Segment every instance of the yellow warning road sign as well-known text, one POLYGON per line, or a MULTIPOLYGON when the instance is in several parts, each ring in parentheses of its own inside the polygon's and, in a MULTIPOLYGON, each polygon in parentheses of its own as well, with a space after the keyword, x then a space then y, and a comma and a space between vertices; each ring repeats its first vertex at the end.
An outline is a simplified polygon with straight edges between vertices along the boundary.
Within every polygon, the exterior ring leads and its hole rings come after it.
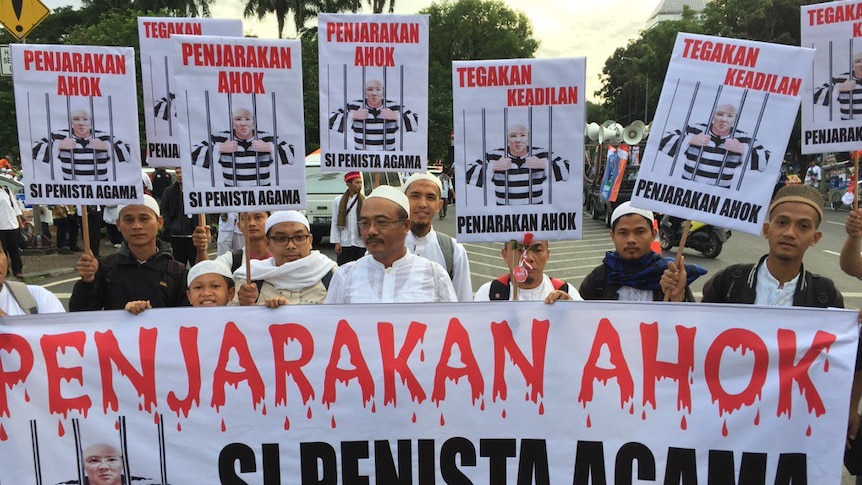
POLYGON ((20 41, 24 38, 43 20, 50 14, 50 10, 39 0, 0 0, 0 23, 15 37, 20 41))

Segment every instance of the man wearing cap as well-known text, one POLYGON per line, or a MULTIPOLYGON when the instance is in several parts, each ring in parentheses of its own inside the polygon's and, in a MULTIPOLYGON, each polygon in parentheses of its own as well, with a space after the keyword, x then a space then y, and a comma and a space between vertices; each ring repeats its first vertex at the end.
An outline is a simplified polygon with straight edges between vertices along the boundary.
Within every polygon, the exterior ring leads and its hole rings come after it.
POLYGON ((125 239, 117 253, 98 259, 85 252, 75 265, 81 279, 75 284, 69 302, 70 311, 82 311, 106 309, 124 309, 127 302, 135 300, 146 300, 152 308, 189 306, 186 295, 187 283, 187 271, 186 266, 175 261, 170 252, 156 236, 163 223, 158 203, 153 197, 144 194, 144 204, 125 205, 120 208, 117 226, 125 239))
POLYGON ((349 172, 344 175, 344 179, 347 189, 344 194, 335 197, 332 206, 330 241, 334 245, 337 256, 337 262, 339 266, 362 257, 365 253, 365 247, 359 234, 357 222, 365 197, 362 193, 362 178, 360 172, 349 172))
POLYGON ((806 271, 803 265, 803 257, 807 249, 816 245, 823 234, 818 228, 823 216, 823 198, 817 190, 805 185, 788 185, 779 190, 769 206, 768 219, 763 225, 762 234, 768 241, 770 251, 755 264, 740 264, 732 265, 718 272, 704 285, 702 302, 747 303, 778 306, 833 307, 843 308, 843 298, 831 280, 806 271))
POLYGON ((501 252, 502 257, 509 269, 509 273, 482 285, 476 292, 475 301, 543 301, 550 304, 558 300, 583 300, 576 289, 571 285, 560 279, 550 277, 544 273, 544 269, 549 259, 550 250, 548 241, 537 241, 532 239, 532 233, 527 233, 521 242, 513 240, 505 244, 501 252))
POLYGON ((435 231, 432 226, 433 219, 446 202, 442 195, 442 182, 431 173, 414 173, 405 181, 404 188, 410 204, 410 230, 407 235, 405 243, 410 252, 440 264, 450 276, 459 301, 472 301, 473 297, 470 269, 465 249, 450 236, 435 231))
POLYGON ((376 188, 366 199, 361 211, 358 225, 368 253, 357 261, 351 262, 339 268, 332 280, 326 302, 335 304, 354 303, 439 302, 452 302, 458 300, 450 279, 440 264, 412 254, 405 245, 405 240, 410 228, 410 205, 406 195, 399 189, 385 185, 376 188))
MULTIPOLYGON (((660 283, 662 275, 668 267, 668 260, 652 250, 651 245, 656 236, 653 212, 633 207, 630 202, 625 202, 617 207, 612 214, 610 235, 616 250, 607 252, 602 264, 598 266, 585 277, 579 289, 581 296, 587 300, 656 301, 663 301, 665 296, 660 283)), ((689 287, 692 281, 707 271, 697 265, 687 265, 687 283, 681 292, 674 292, 669 299, 673 301, 695 301, 689 287)))
POLYGON ((318 304, 324 302, 336 263, 318 251, 312 249, 313 238, 307 218, 299 212, 291 210, 274 212, 266 221, 265 232, 271 257, 265 260, 251 260, 251 283, 246 283, 248 274, 245 265, 239 267, 233 274, 234 280, 241 284, 236 295, 240 305, 250 305, 263 304, 270 307, 286 304, 318 304))

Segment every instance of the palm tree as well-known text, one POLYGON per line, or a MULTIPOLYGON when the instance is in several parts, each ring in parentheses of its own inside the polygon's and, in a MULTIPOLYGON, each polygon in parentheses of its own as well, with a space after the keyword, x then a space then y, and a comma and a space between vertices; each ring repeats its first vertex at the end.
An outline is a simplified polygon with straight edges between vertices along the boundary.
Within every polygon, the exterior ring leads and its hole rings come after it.
MULTIPOLYGON (((384 7, 386 4, 386 0, 368 0, 370 5, 372 6, 373 12, 375 14, 379 14, 383 12, 384 7)), ((389 6, 388 13, 394 13, 394 6, 395 0, 389 0, 389 6)))
POLYGON ((142 11, 150 11, 155 12, 162 11, 166 11, 171 14, 179 16, 202 17, 210 17, 209 5, 215 0, 134 0, 130 1, 126 0, 83 0, 83 6, 94 11, 103 12, 120 9, 134 9, 142 11))
POLYGON ((278 28, 278 37, 282 38, 287 15, 292 12, 297 36, 301 35, 306 29, 305 24, 316 17, 318 13, 356 12, 361 9, 361 0, 247 0, 243 13, 245 17, 256 16, 260 21, 271 13, 275 14, 278 28))

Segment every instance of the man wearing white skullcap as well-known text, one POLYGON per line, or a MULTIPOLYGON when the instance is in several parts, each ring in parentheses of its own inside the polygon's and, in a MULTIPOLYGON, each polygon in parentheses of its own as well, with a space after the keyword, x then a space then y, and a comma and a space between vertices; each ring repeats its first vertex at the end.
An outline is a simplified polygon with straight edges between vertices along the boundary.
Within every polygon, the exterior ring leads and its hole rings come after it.
POLYGON ((414 173, 405 181, 404 190, 410 204, 410 230, 406 238, 405 244, 412 253, 438 263, 444 268, 451 279, 459 301, 473 301, 473 295, 469 264, 465 248, 448 235, 435 231, 432 225, 435 216, 446 202, 442 196, 442 181, 430 173, 414 173))
POLYGON ((262 304, 272 308, 286 304, 316 304, 323 303, 327 294, 327 288, 337 265, 333 260, 316 250, 312 250, 313 238, 307 218, 299 212, 291 210, 274 212, 266 221, 265 232, 271 258, 251 261, 250 279, 245 265, 241 265, 233 274, 234 280, 238 283, 237 299, 240 305, 251 305, 262 304))
POLYGON ((442 266, 427 259, 413 255, 404 244, 410 225, 410 203, 402 191, 390 186, 380 186, 370 193, 362 207, 358 224, 368 254, 356 261, 348 263, 338 269, 329 288, 326 303, 382 303, 458 301, 450 279, 442 266))
POLYGON ((125 239, 117 253, 97 259, 88 253, 83 254, 75 266, 81 279, 75 284, 69 302, 70 311, 84 311, 106 309, 124 309, 127 302, 135 300, 148 301, 153 308, 189 306, 186 295, 187 283, 187 271, 186 266, 175 261, 169 248, 157 239, 157 234, 163 223, 158 204, 150 195, 144 195, 144 203, 120 206, 117 226, 125 239))

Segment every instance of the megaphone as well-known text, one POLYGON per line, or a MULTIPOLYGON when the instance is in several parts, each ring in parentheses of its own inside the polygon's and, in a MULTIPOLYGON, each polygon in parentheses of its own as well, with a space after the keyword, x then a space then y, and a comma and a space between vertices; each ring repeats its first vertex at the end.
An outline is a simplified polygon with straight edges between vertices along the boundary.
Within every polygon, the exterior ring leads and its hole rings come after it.
POLYGON ((588 124, 585 128, 585 133, 588 138, 592 141, 598 141, 602 128, 595 122, 593 122, 588 124))
POLYGON ((651 129, 652 123, 644 126, 644 131, 643 129, 644 137, 644 138, 648 138, 651 129))
POLYGON ((602 125, 603 128, 611 128, 616 124, 618 124, 613 120, 606 120, 602 125))
POLYGON ((608 128, 612 135, 604 137, 608 143, 617 144, 623 141, 624 127, 618 123, 614 123, 610 128, 608 128))
POLYGON ((636 120, 626 127, 625 127, 622 138, 625 143, 629 145, 637 145, 643 138, 643 134, 645 125, 641 120, 636 120))

